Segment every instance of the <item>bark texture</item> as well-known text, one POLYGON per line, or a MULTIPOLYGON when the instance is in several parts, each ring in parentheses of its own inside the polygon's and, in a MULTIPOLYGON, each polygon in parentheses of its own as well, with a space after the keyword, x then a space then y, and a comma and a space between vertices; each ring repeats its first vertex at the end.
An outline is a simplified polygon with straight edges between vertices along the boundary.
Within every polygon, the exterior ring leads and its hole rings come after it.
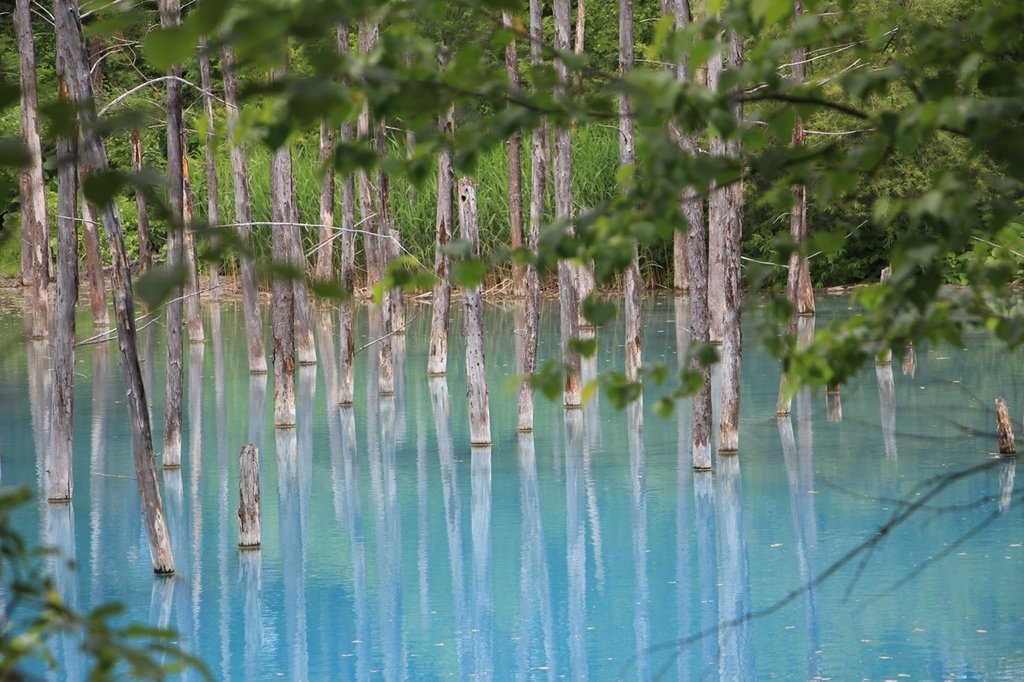
MULTIPOLYGON (((149 415, 138 355, 131 277, 120 219, 114 204, 102 207, 102 216, 112 254, 113 268, 113 294, 119 343, 125 379, 136 477, 154 571, 160 574, 174 573, 174 560, 165 522, 159 485, 156 476, 149 415)), ((54 0, 59 58, 64 60, 74 100, 84 104, 78 111, 83 136, 84 166, 96 173, 108 169, 106 155, 94 126, 95 118, 92 93, 85 56, 85 47, 76 0, 54 0)))
POLYGON ((19 187, 21 208, 22 256, 22 284, 29 286, 30 336, 37 339, 47 337, 49 333, 49 301, 48 286, 50 275, 49 229, 47 220, 45 184, 43 173, 34 46, 29 0, 17 0, 15 4, 14 23, 20 63, 21 105, 21 133, 29 154, 29 165, 22 170, 19 187))
MULTIPOLYGON (((136 201, 139 245, 139 270, 144 273, 153 266, 153 250, 148 217, 148 200, 144 192, 136 185, 134 192, 136 201)), ((141 138, 138 129, 132 129, 130 140, 132 166, 134 173, 140 173, 143 168, 143 150, 141 138)))
MULTIPOLYGON (((339 393, 337 401, 339 405, 351 405, 353 401, 354 371, 354 327, 355 305, 353 298, 355 290, 355 205, 354 180, 350 174, 342 179, 341 214, 341 279, 348 297, 342 302, 338 376, 339 393)), ((350 33, 347 24, 338 27, 338 49, 341 54, 347 54, 350 49, 350 33)), ((351 124, 347 123, 340 128, 340 137, 342 144, 351 144, 354 139, 354 132, 351 124)))
MULTIPOLYGON (((806 186, 802 184, 795 184, 792 189, 794 197, 794 205, 790 215, 790 234, 797 248, 789 257, 786 295, 798 315, 812 315, 815 311, 814 295, 809 272, 809 262, 804 251, 808 236, 806 186)), ((792 78, 797 87, 806 83, 806 70, 807 50, 803 47, 797 47, 792 50, 792 78)), ((792 136, 792 146, 798 148, 804 146, 806 137, 802 118, 797 116, 792 136)), ((798 21, 802 13, 802 5, 798 0, 794 6, 794 22, 798 21)))
MULTIPOLYGON (((520 249, 523 243, 523 203, 522 180, 522 133, 517 129, 508 139, 508 177, 510 240, 512 249, 520 249)), ((517 42, 513 40, 506 46, 505 55, 506 70, 511 90, 517 90, 522 86, 519 71, 517 42)), ((518 296, 523 295, 525 272, 524 266, 514 262, 512 286, 514 294, 518 296)), ((513 14, 506 9, 502 14, 503 25, 508 28, 513 28, 513 14)))
MULTIPOLYGON (((477 284, 464 292, 464 331, 466 347, 466 370, 467 378, 471 445, 489 445, 491 441, 489 399, 487 387, 484 342, 484 331, 481 286, 477 284)), ((475 186, 469 178, 462 177, 458 182, 459 216, 461 236, 469 245, 471 258, 480 258, 480 252, 477 207, 475 186)))
MULTIPOLYGON (((563 362, 565 366, 564 407, 572 408, 581 407, 580 356, 572 349, 569 342, 579 337, 579 299, 576 268, 568 261, 563 259, 558 263, 561 345, 563 362)), ((571 132, 564 126, 555 128, 554 188, 555 198, 555 218, 567 223, 567 231, 571 235, 574 215, 572 181, 571 132)), ((571 29, 570 0, 553 0, 555 50, 564 52, 570 49, 569 34, 571 29)), ((567 95, 568 77, 568 67, 562 59, 556 59, 555 64, 558 80, 557 94, 563 97, 567 95)))
MULTIPOLYGON (((199 56, 203 106, 206 122, 204 169, 206 184, 207 214, 207 224, 214 229, 213 235, 217 234, 216 229, 220 222, 218 202, 218 182, 216 164, 216 134, 214 106, 214 98, 210 58, 208 44, 205 38, 200 41, 199 56)), ((209 260, 209 289, 211 298, 219 298, 220 276, 220 257, 217 255, 209 260)), ((211 238, 211 245, 216 253, 218 241, 215 236, 211 238)))
POLYGON ((251 225, 251 198, 248 165, 245 149, 237 139, 239 115, 238 90, 234 54, 230 47, 224 47, 221 61, 227 117, 227 129, 231 144, 231 158, 236 230, 243 249, 239 257, 248 354, 249 372, 255 374, 267 373, 267 364, 264 345, 263 318, 259 303, 258 283, 251 251, 252 246, 251 225))
MULTIPOLYGON (((625 306, 625 372, 628 381, 637 381, 642 360, 641 321, 641 290, 638 249, 634 243, 632 260, 625 274, 624 290, 625 306)), ((634 58, 633 49, 633 11, 632 0, 619 0, 619 74, 622 79, 632 70, 634 58)), ((635 140, 632 113, 632 104, 628 95, 622 93, 619 100, 619 161, 622 166, 632 166, 635 162, 635 140)))
POLYGON ((239 548, 258 548, 261 543, 260 479, 259 452, 255 445, 250 443, 242 446, 240 453, 240 465, 239 492, 240 502, 237 514, 239 521, 239 548))
POLYGON ((184 262, 186 275, 185 286, 185 304, 189 334, 189 343, 194 344, 201 344, 205 342, 205 334, 202 322, 202 313, 196 238, 194 227, 194 196, 192 191, 189 164, 187 156, 184 152, 187 142, 183 138, 182 145, 183 214, 182 212, 184 231, 184 262))
POLYGON ((334 231, 334 218, 336 202, 335 179, 334 167, 331 161, 334 143, 334 131, 325 119, 320 126, 320 143, 319 160, 324 173, 321 185, 320 198, 320 216, 319 237, 315 273, 318 279, 327 280, 332 278, 334 269, 333 265, 334 255, 333 243, 334 231))
MULTIPOLYGON (((428 376, 444 376, 447 371, 448 343, 451 289, 451 267, 450 258, 445 250, 452 238, 453 220, 453 190, 452 149, 448 145, 439 151, 438 160, 435 261, 435 273, 437 280, 433 288, 432 316, 427 369, 428 376)), ((451 145, 454 141, 454 107, 450 107, 439 123, 439 131, 451 145)))
MULTIPOLYGON (((89 283, 90 303, 94 324, 97 329, 104 329, 110 326, 109 315, 106 297, 106 286, 104 278, 101 245, 99 233, 100 226, 92 207, 87 201, 83 190, 81 198, 81 204, 83 223, 83 238, 86 254, 86 272, 89 283)), ((79 174, 80 182, 84 188, 88 175, 87 169, 81 168, 79 174)), ((80 149, 79 156, 83 155, 80 149)))
MULTIPOLYGON (((295 287, 292 279, 278 275, 272 280, 271 323, 273 341, 274 399, 275 425, 279 427, 290 427, 296 424, 295 401, 295 287)), ((272 152, 271 161, 271 198, 273 226, 272 243, 272 259, 279 263, 287 263, 292 260, 292 211, 290 151, 286 146, 272 152)))

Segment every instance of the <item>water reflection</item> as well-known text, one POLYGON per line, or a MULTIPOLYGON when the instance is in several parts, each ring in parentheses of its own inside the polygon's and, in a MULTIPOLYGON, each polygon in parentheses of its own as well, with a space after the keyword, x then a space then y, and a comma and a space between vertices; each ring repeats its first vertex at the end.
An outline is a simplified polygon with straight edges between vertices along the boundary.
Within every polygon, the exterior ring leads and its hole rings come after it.
POLYGON ((92 422, 90 432, 90 473, 89 486, 91 503, 89 507, 90 527, 90 560, 91 586, 93 594, 100 594, 105 582, 101 565, 101 559, 104 555, 104 533, 103 512, 106 508, 107 466, 105 454, 106 405, 105 394, 108 382, 108 355, 104 345, 96 345, 92 351, 92 422))
POLYGON ((550 681, 558 676, 555 642, 555 630, 548 568, 545 550, 545 535, 541 509, 533 432, 525 432, 518 435, 521 525, 519 612, 516 629, 517 633, 516 658, 518 679, 534 679, 540 671, 545 672, 550 681), (544 652, 539 659, 535 652, 544 652))
MULTIPOLYGON (((54 551, 47 562, 47 573, 53 577, 54 585, 64 605, 73 610, 79 609, 77 558, 76 552, 73 503, 42 504, 43 514, 43 544, 54 551)), ((60 669, 65 672, 65 678, 71 680, 84 679, 84 663, 80 647, 80 637, 74 632, 63 632, 57 637, 58 645, 54 648, 58 658, 60 669)))
MULTIPOLYGON (((715 510, 715 493, 711 471, 693 471, 693 480, 698 576, 698 605, 699 632, 713 632, 718 623, 718 554, 717 521, 715 510)), ((713 635, 702 637, 699 646, 699 663, 701 679, 713 679, 718 677, 719 665, 719 653, 718 638, 713 635)))
POLYGON ((1000 494, 998 508, 1000 513, 1005 513, 1011 508, 1014 488, 1016 461, 1016 457, 1005 457, 1001 465, 999 477, 1000 483, 1000 494))
POLYGON ((229 488, 228 473, 231 466, 228 452, 232 450, 228 443, 225 383, 224 342, 223 338, 221 308, 220 303, 211 303, 210 308, 210 326, 213 344, 214 362, 214 389, 217 471, 217 575, 220 588, 218 602, 218 631, 220 642, 220 679, 231 680, 230 655, 231 630, 230 623, 231 611, 228 586, 228 559, 234 544, 231 540, 230 520, 234 517, 229 508, 229 488))
POLYGON ((565 480, 566 502, 566 548, 568 603, 568 623, 569 673, 575 680, 588 677, 586 602, 586 492, 582 424, 582 411, 577 409, 564 410, 565 428, 565 480))
POLYGON ((452 610, 456 640, 456 651, 459 673, 463 677, 468 674, 467 657, 471 644, 469 639, 470 627, 467 618, 461 527, 461 505, 455 467, 448 389, 446 377, 432 377, 428 379, 431 404, 433 409, 442 491, 451 580, 452 610))
POLYGON ((875 370, 878 386, 879 405, 884 449, 887 459, 893 460, 897 458, 896 431, 895 390, 893 372, 891 363, 876 364, 875 370))
MULTIPOLYGON (((190 587, 192 621, 191 632, 198 632, 200 624, 200 614, 203 580, 202 544, 203 504, 201 492, 201 486, 203 467, 202 439, 203 395, 203 370, 205 351, 205 344, 189 344, 188 390, 189 438, 189 478, 191 525, 190 587)), ((179 554, 186 549, 180 545, 179 554)))
POLYGON ((35 446, 37 489, 42 492, 45 488, 46 459, 48 455, 50 442, 52 399, 52 378, 48 353, 48 344, 46 340, 30 339, 26 344, 26 359, 28 367, 29 401, 32 433, 35 446))
POLYGON ((473 676, 486 679, 493 677, 494 669, 492 649, 493 643, 493 612, 491 526, 492 493, 491 488, 491 447, 473 447, 471 455, 471 515, 473 570, 473 676))
POLYGON ((634 636, 637 661, 636 665, 637 679, 646 680, 651 676, 649 656, 650 640, 650 627, 648 605, 650 598, 648 577, 647 504, 646 458, 643 436, 643 402, 640 398, 627 407, 630 474, 631 529, 633 551, 633 563, 635 580, 634 609, 634 636))
POLYGON ((384 657, 384 676, 388 679, 405 678, 407 673, 405 665, 403 626, 403 594, 401 562, 402 532, 400 518, 400 505, 398 497, 395 428, 395 396, 382 395, 377 402, 380 424, 380 438, 378 448, 370 450, 372 488, 375 502, 377 526, 378 570, 381 577, 380 594, 380 608, 382 641, 384 657))
POLYGON ((747 617, 750 611, 749 570, 746 545, 743 530, 741 484, 739 458, 734 456, 718 458, 719 570, 719 673, 722 680, 752 680, 755 675, 753 644, 751 624, 747 617))
POLYGON ((287 679, 308 680, 308 657, 304 555, 305 549, 299 481, 299 467, 298 438, 296 429, 275 429, 275 435, 278 475, 279 548, 281 564, 284 644, 287 679))

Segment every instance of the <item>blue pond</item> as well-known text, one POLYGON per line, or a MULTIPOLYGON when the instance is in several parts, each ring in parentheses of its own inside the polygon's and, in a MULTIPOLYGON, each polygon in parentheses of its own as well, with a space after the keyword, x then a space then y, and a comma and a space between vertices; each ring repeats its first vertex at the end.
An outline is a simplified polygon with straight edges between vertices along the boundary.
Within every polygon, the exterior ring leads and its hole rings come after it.
MULTIPOLYGON (((337 315, 321 312, 317 336, 320 364, 298 372, 298 427, 273 430, 271 379, 247 373, 241 309, 234 302, 206 307, 206 345, 188 347, 183 469, 160 473, 178 572, 172 580, 153 577, 132 472, 124 391, 115 344, 82 345, 76 355, 74 503, 69 505, 34 504, 16 517, 29 540, 59 546, 76 563, 50 562, 66 600, 82 608, 117 599, 133 621, 176 629, 180 645, 203 659, 216 679, 412 679, 449 678, 1024 680, 1024 522, 1013 461, 995 458, 993 397, 1003 395, 1016 416, 1024 409, 1024 385, 1014 373, 1024 358, 1001 350, 981 333, 967 337, 967 348, 919 347, 913 360, 895 357, 891 366, 870 367, 841 392, 841 421, 826 411, 826 395, 803 392, 794 397, 792 418, 775 419, 779 366, 756 344, 760 301, 753 299, 746 310, 740 455, 717 461, 713 475, 690 470, 688 402, 665 420, 650 409, 665 387, 647 385, 645 406, 617 412, 599 395, 574 412, 538 397, 535 433, 518 435, 509 378, 515 374, 516 309, 489 306, 486 318, 494 443, 490 449, 470 449, 461 340, 454 333, 448 381, 425 379, 429 308, 412 305, 406 337, 398 337, 398 390, 394 398, 377 398, 371 346, 357 355, 357 405, 345 411, 331 405, 337 315), (262 550, 237 550, 238 453, 246 441, 258 444, 262 462, 262 550)), ((24 342, 21 317, 0 316, 0 474, 3 484, 37 488, 49 412, 48 352, 44 344, 24 342)), ((665 297, 646 302, 644 361, 675 365, 687 332, 682 302, 665 297)), ((164 344, 159 322, 140 333, 157 434, 162 426, 164 344)), ((598 370, 621 367, 622 320, 599 332, 598 370)), ((64 676, 78 680, 88 671, 72 640, 53 643, 64 676)), ((557 354, 557 309, 548 306, 541 323, 541 358, 557 354)), ((818 328, 849 311, 847 298, 821 301, 818 328)), ((357 347, 370 342, 366 308, 360 310, 357 347)), ((79 337, 92 335, 83 317, 79 337)))

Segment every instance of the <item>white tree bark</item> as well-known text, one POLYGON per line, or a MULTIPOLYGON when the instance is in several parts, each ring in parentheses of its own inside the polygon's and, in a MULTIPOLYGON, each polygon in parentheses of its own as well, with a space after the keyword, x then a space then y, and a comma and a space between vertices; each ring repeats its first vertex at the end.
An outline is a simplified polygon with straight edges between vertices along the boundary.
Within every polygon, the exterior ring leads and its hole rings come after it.
POLYGON ((227 45, 223 50, 221 62, 227 118, 227 130, 231 143, 231 156, 236 228, 240 242, 247 251, 239 254, 243 301, 243 312, 245 321, 249 370, 252 374, 262 374, 268 372, 264 343, 263 316, 260 308, 257 278, 251 251, 251 200, 248 165, 245 150, 237 139, 239 118, 238 89, 234 53, 227 45))
MULTIPOLYGON (((436 226, 435 261, 435 273, 437 280, 433 289, 432 315, 427 370, 428 376, 441 376, 446 374, 447 368, 451 288, 451 262, 445 249, 451 240, 453 229, 453 190, 452 150, 446 147, 440 150, 438 159, 436 226)), ((439 122, 439 131, 450 143, 454 143, 454 105, 439 122)))
MULTIPOLYGON (((355 303, 353 299, 355 290, 355 235, 353 231, 355 224, 355 209, 354 178, 349 175, 342 179, 341 213, 341 227, 343 231, 341 238, 341 279, 348 297, 342 302, 338 376, 339 392, 337 401, 339 405, 347 406, 353 403, 354 369, 354 327, 355 303)), ((338 27, 338 49, 341 54, 347 54, 350 49, 350 33, 347 24, 338 27)), ((340 137, 342 144, 351 144, 354 138, 353 127, 347 123, 341 126, 340 137)))
MULTIPOLYGON (((203 38, 200 42, 199 57, 203 107, 206 120, 204 170, 205 174, 207 207, 207 223, 212 227, 218 226, 220 222, 218 199, 218 182, 216 164, 216 146, 214 98, 210 59, 207 40, 203 38)), ((220 297, 220 257, 209 260, 209 285, 210 297, 214 299, 220 297)), ((211 245, 216 247, 217 241, 215 235, 211 240, 211 245)), ((217 234, 215 229, 213 235, 217 234)))
MULTIPOLYGON (((471 445, 491 445, 491 437, 484 343, 484 331, 481 286, 477 284, 464 292, 464 305, 465 309, 464 330, 466 349, 466 370, 467 378, 471 445)), ((458 179, 458 196, 460 229, 462 238, 470 245, 471 258, 480 258, 477 205, 475 185, 468 177, 458 179)))
MULTIPOLYGON (((629 381, 637 382, 642 361, 641 318, 641 290, 638 249, 634 243, 632 260, 625 274, 624 288, 625 338, 625 374, 629 381)), ((632 0, 619 0, 619 77, 624 79, 633 67, 633 9, 632 0)), ((635 162, 635 141, 631 101, 624 92, 619 99, 619 161, 622 166, 632 166, 635 162)))

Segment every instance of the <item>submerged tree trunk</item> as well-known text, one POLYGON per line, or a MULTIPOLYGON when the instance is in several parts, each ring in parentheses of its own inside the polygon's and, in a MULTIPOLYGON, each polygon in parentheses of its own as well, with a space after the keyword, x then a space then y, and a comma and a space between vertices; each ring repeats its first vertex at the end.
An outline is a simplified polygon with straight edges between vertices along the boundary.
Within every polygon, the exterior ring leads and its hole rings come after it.
MULTIPOLYGON (((90 302, 95 328, 100 329, 105 329, 109 327, 109 313, 106 298, 106 287, 104 278, 101 247, 99 232, 99 224, 91 206, 86 200, 83 190, 81 198, 81 204, 83 223, 83 238, 86 254, 86 271, 90 289, 90 302)), ((79 173, 80 184, 84 187, 88 174, 84 166, 79 173)))
MULTIPOLYGON (((809 261, 804 251, 808 235, 806 186, 802 184, 793 185, 794 203, 790 216, 790 234, 796 249, 789 256, 786 294, 797 315, 811 315, 815 313, 814 295, 809 272, 809 261)), ((792 70, 792 79, 797 86, 802 86, 806 80, 806 70, 807 50, 803 47, 796 47, 791 52, 792 70)), ((806 137, 802 118, 797 116, 792 136, 792 147, 799 148, 804 146, 806 137)), ((802 13, 802 5, 798 0, 794 6, 794 22, 798 20, 802 13)))
MULTIPOLYGON (((564 406, 570 408, 581 407, 580 360, 579 354, 572 349, 570 343, 579 336, 579 300, 575 267, 568 261, 563 259, 558 262, 561 340, 562 356, 565 367, 564 406)), ((573 210, 572 183, 571 134, 569 128, 561 126, 555 129, 554 185, 555 197, 555 218, 567 222, 569 234, 572 234, 573 210)), ((564 52, 570 50, 569 33, 571 29, 570 12, 570 0, 554 0, 554 24, 555 50, 564 52)), ((558 95, 567 96, 568 68, 564 61, 558 58, 555 62, 559 83, 557 89, 558 95)))
MULTIPOLYGON (((491 437, 488 389, 487 391, 483 316, 481 288, 479 283, 464 292, 465 319, 464 326, 471 445, 491 445, 491 437)), ((459 214, 461 238, 469 244, 470 258, 480 258, 480 252, 476 192, 474 183, 469 178, 463 177, 458 180, 459 214)))
MULTIPOLYGON (((354 300, 355 282, 355 211, 354 180, 350 173, 342 181, 341 214, 341 277, 347 296, 342 303, 341 316, 341 330, 338 375, 339 394, 337 401, 339 405, 347 406, 353 403, 354 369, 354 324, 355 304, 354 300)), ((350 37, 348 25, 343 25, 338 28, 338 47, 341 54, 348 54, 350 47, 350 37)), ((352 124, 346 123, 341 126, 340 137, 342 144, 351 144, 354 138, 352 124)))
POLYGON ((332 278, 334 271, 333 261, 334 257, 333 242, 335 203, 335 174, 333 165, 331 161, 334 143, 334 133, 327 121, 323 120, 320 125, 320 137, 319 160, 324 173, 321 185, 320 198, 320 221, 315 276, 321 280, 328 280, 332 278))
POLYGON ((287 234, 290 250, 289 262, 296 268, 297 275, 293 282, 294 296, 295 345, 298 360, 301 365, 316 365, 317 359, 313 329, 312 314, 306 278, 308 262, 305 256, 302 239, 302 230, 299 226, 299 217, 297 199, 295 192, 291 149, 288 148, 284 161, 286 165, 290 198, 289 205, 290 212, 287 221, 290 225, 287 234))
MULTIPOLYGON (((450 257, 445 250, 452 238, 453 220, 453 187, 452 148, 444 147, 439 151, 438 158, 435 256, 435 273, 437 280, 433 288, 432 315, 427 370, 428 377, 446 375, 447 368, 451 286, 450 257)), ((454 106, 451 106, 438 123, 440 133, 450 145, 454 142, 454 106)))
MULTIPOLYGON (((220 222, 218 202, 218 184, 216 164, 216 140, 210 56, 207 42, 205 38, 200 43, 199 56, 203 106, 206 120, 205 149, 204 167, 206 184, 207 214, 207 223, 214 230, 211 234, 216 235, 220 222)), ((209 260, 209 289, 211 298, 219 298, 221 256, 217 255, 209 260)), ((216 252, 218 240, 215 235, 210 241, 216 252)))
POLYGON ((14 22, 20 61, 21 105, 21 134, 29 153, 29 166, 23 170, 20 178, 22 283, 30 287, 30 337, 38 339, 49 335, 49 313, 48 286, 50 275, 49 231, 46 212, 46 199, 42 160, 34 47, 29 0, 16 0, 14 22))
MULTIPOLYGON (((296 424, 295 393, 295 288, 293 279, 275 274, 272 286, 271 319, 273 344, 275 426, 280 427, 290 427, 296 424)), ((275 263, 288 263, 293 261, 293 232, 296 228, 292 224, 292 192, 291 153, 287 145, 272 151, 270 174, 271 205, 273 225, 272 244, 272 258, 275 263)))
MULTIPOLYGON (((57 143, 57 229, 58 233, 55 317, 55 331, 51 347, 53 386, 47 484, 47 499, 71 499, 73 479, 71 475, 73 423, 75 316, 75 308, 78 296, 77 276, 78 264, 78 231, 75 219, 77 182, 74 155, 74 141, 61 137, 57 143)), ((68 99, 63 60, 59 60, 58 71, 60 96, 63 101, 68 99)))
MULTIPOLYGON (((638 380, 642 357, 641 326, 641 301, 638 247, 634 243, 632 260, 625 274, 624 290, 625 306, 625 371, 627 380, 634 382, 638 380)), ((624 79, 633 68, 633 11, 632 0, 619 0, 619 77, 624 79)), ((634 129, 632 117, 632 105, 629 97, 624 92, 619 99, 619 160, 622 167, 631 167, 635 162, 635 150, 634 129)))
MULTIPOLYGON (((512 249, 522 248, 523 216, 522 170, 522 133, 518 128, 508 139, 508 182, 509 204, 510 243, 512 249)), ((520 90, 521 84, 518 62, 517 42, 513 40, 506 46, 505 55, 506 69, 511 90, 520 90)), ((518 296, 523 295, 524 278, 525 274, 524 267, 516 262, 513 266, 513 276, 512 281, 513 293, 518 296)), ((513 24, 512 12, 506 10, 502 12, 503 25, 508 28, 512 28, 513 24)))
MULTIPOLYGON (((136 185, 134 192, 136 201, 137 213, 139 247, 138 245, 139 271, 146 272, 153 266, 153 250, 148 217, 148 201, 144 192, 136 185)), ((130 139, 132 165, 133 171, 138 174, 143 170, 143 151, 141 139, 138 129, 132 129, 130 139)))
POLYGON ((224 47, 221 63, 223 74, 228 136, 231 141, 231 154, 236 230, 243 249, 239 254, 244 314, 247 342, 249 372, 255 374, 267 373, 267 366, 264 344, 263 318, 259 303, 258 283, 252 254, 251 215, 251 201, 248 166, 245 150, 236 139, 239 118, 238 91, 234 54, 230 47, 224 47))
MULTIPOLYGON (((741 346, 741 247, 743 214, 742 177, 729 185, 726 190, 723 251, 722 256, 724 268, 724 335, 721 353, 722 375, 722 401, 718 448, 719 454, 738 452, 739 444, 741 346)), ((733 31, 730 39, 728 66, 734 73, 741 68, 743 61, 743 49, 742 38, 733 31)), ((725 150, 728 157, 739 163, 741 148, 737 138, 727 141, 725 150)), ((733 114, 738 126, 742 120, 742 106, 737 96, 733 114)))
MULTIPOLYGON (((125 378, 137 484, 147 532, 152 563, 156 574, 174 573, 174 562, 163 513, 163 508, 156 473, 148 408, 138 355, 131 277, 120 220, 114 203, 102 207, 103 220, 112 254, 113 270, 113 292, 119 344, 125 378)), ((94 126, 95 118, 80 20, 76 0, 54 0, 59 55, 65 63, 75 100, 85 105, 78 111, 83 137, 83 166, 94 172, 105 172, 108 168, 106 155, 94 126)))
MULTIPOLYGON (((525 326, 519 370, 524 379, 520 384, 518 404, 518 430, 524 432, 533 431, 534 413, 533 390, 528 378, 536 369, 540 296, 538 272, 532 261, 526 268, 524 284, 525 306, 525 326)), ((546 123, 542 122, 532 131, 531 146, 530 206, 528 237, 528 247, 533 257, 537 255, 540 226, 544 218, 545 195, 547 186, 547 162, 546 123)), ((539 66, 543 61, 541 54, 543 41, 542 0, 530 0, 530 52, 532 65, 539 66)))
MULTIPOLYGON (((184 224, 183 220, 184 202, 182 133, 182 98, 180 81, 181 67, 175 64, 167 82, 167 168, 169 224, 167 232, 167 248, 166 267, 177 274, 184 274, 184 224)), ((166 408, 163 441, 163 467, 179 467, 181 463, 182 398, 184 374, 183 347, 183 314, 182 287, 173 287, 167 306, 166 328, 167 350, 165 393, 166 408)), ((161 24, 165 27, 176 26, 180 19, 180 0, 160 0, 161 24)))
MULTIPOLYGON (((708 294, 709 316, 709 338, 712 343, 722 343, 725 333, 725 264, 724 257, 729 195, 729 188, 713 183, 710 189, 708 205, 708 294)), ((713 50, 707 65, 708 88, 713 91, 718 90, 724 64, 720 48, 713 50)), ((725 144, 720 135, 712 134, 709 141, 709 149, 712 156, 721 157, 726 155, 725 144)))

